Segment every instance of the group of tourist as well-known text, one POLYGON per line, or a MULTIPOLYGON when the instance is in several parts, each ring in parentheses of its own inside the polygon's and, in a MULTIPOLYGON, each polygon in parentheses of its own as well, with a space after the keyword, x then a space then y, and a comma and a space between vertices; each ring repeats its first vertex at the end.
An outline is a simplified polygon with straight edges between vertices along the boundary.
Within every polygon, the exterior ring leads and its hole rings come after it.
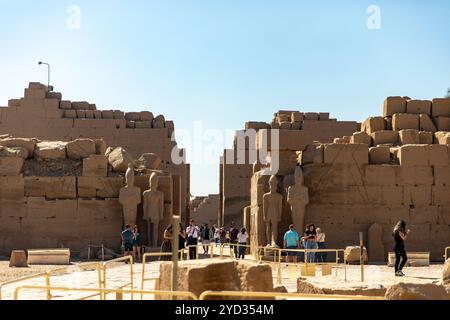
MULTIPOLYGON (((295 264, 299 255, 300 257, 300 261, 305 261, 304 252, 293 251, 300 249, 314 250, 321 249, 326 249, 325 241, 326 237, 325 233, 320 228, 316 228, 314 224, 307 225, 302 238, 295 229, 295 225, 291 224, 288 231, 284 234, 283 247, 288 250, 286 256, 286 262, 290 262, 290 257, 295 264)), ((327 252, 307 252, 306 260, 308 263, 321 262, 325 262, 327 257, 327 252)))

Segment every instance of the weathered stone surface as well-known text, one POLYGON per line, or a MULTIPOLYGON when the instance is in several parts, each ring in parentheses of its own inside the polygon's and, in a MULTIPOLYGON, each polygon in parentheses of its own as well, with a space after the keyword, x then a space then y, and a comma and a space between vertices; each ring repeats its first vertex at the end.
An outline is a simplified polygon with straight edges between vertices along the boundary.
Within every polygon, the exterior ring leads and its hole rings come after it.
POLYGON ((422 144, 433 144, 433 140, 434 136, 433 132, 420 131, 419 134, 419 143, 422 144))
POLYGON ((406 106, 407 102, 405 98, 399 97, 389 97, 385 100, 384 105, 384 109, 383 116, 386 117, 393 116, 394 114, 401 113, 405 113, 406 111, 406 106))
POLYGON ((67 142, 55 141, 49 142, 48 140, 43 142, 36 143, 36 147, 34 153, 35 158, 41 160, 45 160, 66 159, 66 150, 67 142))
POLYGON ((373 143, 374 146, 385 144, 397 144, 399 140, 399 136, 398 131, 392 131, 386 130, 384 131, 379 131, 372 133, 373 143))
MULTIPOLYGON (((196 261, 183 261, 179 263, 178 276, 178 290, 192 292, 198 296, 205 291, 243 291, 250 292, 254 291, 265 292, 271 292, 274 290, 271 265, 265 264, 258 264, 253 262, 228 260, 222 261, 206 261, 198 260, 196 261)), ((171 272, 172 264, 168 262, 163 262, 160 266, 159 290, 170 290, 171 284, 171 272)), ((251 299, 251 297, 233 297, 232 300, 242 300, 251 299)), ((222 300, 228 297, 217 297, 222 300)))
POLYGON ((364 132, 357 132, 353 134, 351 138, 350 143, 355 144, 364 144, 370 147, 372 143, 372 139, 371 136, 364 132))
POLYGON ((367 145, 363 144, 326 144, 324 147, 324 163, 327 164, 369 164, 369 150, 367 145))
POLYGON ((95 155, 96 153, 96 144, 94 140, 90 139, 76 139, 76 140, 69 142, 66 147, 67 153, 67 157, 73 159, 81 159, 89 157, 91 155, 95 155))
POLYGON ((108 157, 103 155, 91 155, 90 157, 83 159, 83 176, 90 177, 106 177, 107 175, 108 163, 108 157))
POLYGON ((427 145, 404 145, 399 150, 398 156, 400 163, 400 165, 405 166, 427 166, 429 162, 429 149, 427 145))
POLYGON ((433 133, 437 131, 435 125, 428 114, 421 114, 419 117, 420 130, 423 131, 433 132, 433 133))
POLYGON ((113 167, 114 171, 119 172, 125 173, 126 172, 128 168, 128 164, 132 163, 134 167, 135 165, 135 160, 124 148, 120 147, 114 149, 109 153, 108 158, 109 164, 113 167))
POLYGON ((443 272, 442 281, 445 286, 449 286, 450 284, 450 258, 448 259, 447 259, 444 265, 443 272))
POLYGON ((151 153, 146 153, 141 156, 138 161, 140 162, 138 163, 147 169, 159 170, 161 166, 161 160, 159 156, 155 154, 151 153))
POLYGON ((20 138, 6 138, 0 140, 0 146, 11 147, 19 147, 24 148, 26 149, 28 153, 28 157, 32 157, 34 153, 34 151, 37 141, 36 139, 20 138))
POLYGON ((28 157, 28 153, 27 149, 20 147, 6 147, 0 146, 0 157, 18 157, 23 159, 27 159, 28 157))
POLYGON ((22 157, 0 157, 0 176, 16 176, 20 174, 23 166, 24 160, 22 157))
POLYGON ((308 282, 304 279, 303 278, 299 278, 297 281, 297 293, 310 294, 325 294, 325 292, 323 290, 308 282))
POLYGON ((442 117, 440 116, 446 117, 450 117, 450 99, 446 99, 436 98, 437 99, 433 99, 432 108, 432 116, 435 117, 442 117))
POLYGON ((387 164, 390 162, 391 158, 390 148, 386 146, 376 146, 378 147, 373 147, 369 149, 370 164, 387 164))
POLYGON ((450 144, 450 132, 445 132, 446 131, 442 132, 436 132, 435 134, 435 138, 438 144, 441 144, 446 145, 450 144))
POLYGON ((386 130, 386 122, 385 118, 381 117, 370 117, 363 122, 361 129, 361 131, 365 132, 370 135, 371 134, 377 131, 381 131, 386 130))
POLYGON ((393 285, 388 288, 385 296, 386 300, 448 300, 449 296, 444 287, 445 286, 433 284, 417 284, 399 283, 394 285, 393 285))
POLYGON ((372 262, 378 262, 386 260, 384 244, 383 243, 383 229, 382 225, 376 223, 371 225, 368 232, 368 248, 369 260, 372 262))
POLYGON ((11 255, 9 265, 10 268, 14 267, 19 268, 24 268, 28 267, 27 259, 25 251, 19 250, 13 250, 11 253, 11 255))
POLYGON ((418 130, 412 129, 405 129, 399 131, 400 142, 402 145, 413 144, 418 144, 420 143, 419 132, 418 130))
POLYGON ((78 196, 85 198, 118 198, 120 190, 124 185, 124 181, 123 177, 78 177, 77 180, 78 181, 77 186, 78 196))
MULTIPOLYGON (((345 250, 344 255, 348 264, 360 264, 360 247, 358 246, 347 246, 345 250)), ((368 257, 367 250, 364 246, 363 253, 363 257, 364 263, 368 263, 368 257)))
POLYGON ((392 122, 393 130, 398 131, 405 129, 413 129, 418 130, 419 128, 419 115, 413 114, 399 113, 393 115, 392 122))
POLYGON ((47 249, 45 250, 28 250, 28 264, 33 265, 70 265, 70 249, 47 249))
POLYGON ((77 197, 76 186, 76 177, 24 177, 25 189, 25 196, 34 197, 44 197, 48 199, 73 199, 77 197))
POLYGON ((431 115, 431 108, 432 102, 428 100, 411 100, 407 101, 407 108, 406 106, 407 111, 405 112, 412 114, 422 114, 431 115))

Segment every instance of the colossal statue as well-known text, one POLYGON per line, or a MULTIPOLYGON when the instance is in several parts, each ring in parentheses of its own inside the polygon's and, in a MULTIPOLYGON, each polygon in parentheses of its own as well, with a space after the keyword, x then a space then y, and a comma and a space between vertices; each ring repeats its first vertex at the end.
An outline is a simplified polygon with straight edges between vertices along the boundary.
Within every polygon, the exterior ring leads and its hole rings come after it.
POLYGON ((149 245, 152 246, 157 246, 159 226, 160 221, 164 219, 164 193, 157 190, 158 186, 158 177, 156 173, 152 173, 149 179, 149 187, 151 188, 143 193, 143 210, 144 214, 143 217, 146 222, 148 227, 147 230, 149 245))
POLYGON ((304 175, 301 167, 299 165, 295 171, 295 185, 289 187, 288 192, 287 201, 291 207, 291 214, 292 222, 297 230, 300 234, 304 232, 305 219, 306 207, 309 203, 309 195, 308 188, 304 186, 304 175))
POLYGON ((282 195, 277 192, 278 180, 275 176, 271 176, 269 181, 270 189, 269 193, 264 194, 263 199, 263 219, 265 224, 266 232, 266 239, 267 245, 275 247, 277 246, 276 243, 278 236, 278 225, 281 220, 282 216, 282 195))
POLYGON ((124 225, 129 225, 133 228, 136 224, 137 216, 137 207, 141 202, 141 189, 134 185, 135 178, 133 165, 129 163, 125 176, 126 182, 126 186, 120 189, 119 198, 119 203, 123 206, 123 211, 124 225))

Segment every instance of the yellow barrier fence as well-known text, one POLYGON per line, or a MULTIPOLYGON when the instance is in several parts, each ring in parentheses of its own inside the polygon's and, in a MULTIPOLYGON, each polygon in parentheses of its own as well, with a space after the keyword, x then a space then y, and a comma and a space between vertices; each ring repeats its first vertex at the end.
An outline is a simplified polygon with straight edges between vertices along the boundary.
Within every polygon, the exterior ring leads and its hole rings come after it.
MULTIPOLYGON (((129 284, 132 291, 134 288, 134 282, 133 277, 134 279, 133 267, 134 261, 133 256, 129 255, 127 256, 121 257, 116 259, 105 262, 104 262, 102 267, 103 273, 103 278, 102 283, 103 289, 106 289, 107 285, 107 276, 106 278, 107 272, 107 266, 108 266, 114 263, 123 262, 128 262, 128 263, 130 267, 130 282, 129 284)), ((105 300, 107 295, 109 291, 105 290, 104 290, 100 292, 101 296, 101 300, 105 300)), ((133 300, 133 292, 131 292, 132 298, 133 300)))
POLYGON ((200 294, 199 300, 205 300, 209 297, 251 297, 252 299, 259 298, 281 298, 314 299, 318 300, 322 299, 333 300, 385 300, 384 297, 364 296, 333 295, 319 294, 312 294, 290 293, 281 293, 259 292, 248 292, 226 291, 207 291, 200 294))
MULTIPOLYGON (((194 294, 190 292, 177 291, 177 292, 168 291, 152 290, 146 291, 130 289, 125 289, 95 288, 80 288, 53 287, 49 288, 53 291, 72 292, 90 292, 97 293, 91 296, 98 296, 105 297, 109 293, 116 293, 116 297, 125 294, 130 294, 133 301, 134 294, 151 295, 157 295, 175 297, 184 297, 189 298, 193 300, 198 300, 198 297, 194 294)), ((21 291, 28 290, 47 290, 48 287, 44 286, 22 286, 15 289, 14 294, 14 300, 19 300, 19 295, 21 291)))
POLYGON ((43 272, 39 273, 23 277, 16 279, 11 280, 1 283, 0 284, 0 300, 2 300, 2 291, 4 287, 21 282, 42 277, 43 278, 45 279, 47 272, 43 272))

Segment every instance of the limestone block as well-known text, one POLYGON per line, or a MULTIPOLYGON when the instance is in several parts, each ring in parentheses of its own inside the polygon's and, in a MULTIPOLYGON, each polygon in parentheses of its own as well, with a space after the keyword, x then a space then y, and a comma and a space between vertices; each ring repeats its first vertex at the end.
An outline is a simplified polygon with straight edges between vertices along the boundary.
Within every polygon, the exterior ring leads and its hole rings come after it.
POLYGON ((335 138, 333 141, 333 143, 339 144, 343 144, 350 143, 345 140, 346 139, 340 138, 335 138))
POLYGON ((302 122, 291 122, 291 130, 301 130, 302 126, 302 122))
POLYGON ((77 119, 85 119, 86 117, 86 110, 76 110, 76 113, 77 119))
POLYGON ((128 112, 126 113, 125 114, 125 119, 128 121, 140 121, 140 113, 136 112, 128 112))
POLYGON ((304 120, 308 120, 317 121, 319 120, 319 113, 315 113, 307 112, 309 113, 304 113, 304 120))
POLYGON ((304 151, 302 151, 301 156, 301 165, 310 164, 322 164, 324 160, 324 148, 323 144, 318 143, 320 144, 312 144, 308 145, 304 151))
POLYGON ((67 101, 65 100, 60 102, 60 109, 68 110, 72 109, 72 105, 71 101, 67 101))
POLYGON ((446 98, 447 99, 437 98, 433 99, 432 106, 432 117, 450 117, 450 99, 446 98))
POLYGON ((120 147, 114 149, 109 153, 108 158, 109 163, 113 168, 114 171, 119 172, 125 173, 128 168, 128 164, 132 163, 135 167, 135 160, 124 148, 120 147))
MULTIPOLYGON (((177 283, 179 291, 189 291, 199 296, 203 292, 211 290, 214 291, 241 291, 250 292, 254 291, 265 292, 271 292, 274 290, 271 265, 265 264, 258 264, 253 262, 228 260, 222 261, 208 261, 198 260, 196 261, 183 261, 179 262, 179 266, 177 283)), ((171 284, 171 262, 164 262, 160 264, 159 290, 170 290, 171 284)), ((233 297, 232 299, 247 300, 253 297, 233 297)), ((167 297, 158 297, 157 295, 156 300, 167 299, 167 297)), ((229 297, 220 297, 220 299, 229 299, 229 297)))
POLYGON ((64 117, 67 118, 71 119, 75 119, 77 118, 77 114, 76 110, 68 109, 70 110, 64 110, 64 117))
POLYGON ((154 117, 152 112, 147 111, 143 111, 139 113, 139 120, 142 121, 153 121, 154 117))
POLYGON ((384 109, 383 116, 385 117, 389 117, 399 113, 405 113, 406 111, 407 100, 405 98, 401 97, 389 97, 385 100, 384 105, 384 109))
POLYGON ((365 132, 370 135, 371 134, 377 131, 381 131, 386 130, 386 122, 385 118, 381 117, 370 117, 364 121, 361 127, 361 131, 365 132))
POLYGON ((94 119, 102 119, 102 111, 100 110, 93 110, 94 119))
POLYGON ((433 175, 433 171, 431 166, 391 166, 394 168, 396 175, 396 184, 400 186, 405 186, 432 185, 434 181, 433 175))
POLYGON ((90 110, 90 107, 88 102, 84 101, 79 101, 81 102, 72 102, 72 109, 79 110, 90 110))
POLYGON ((58 92, 47 92, 47 93, 46 97, 50 99, 55 99, 59 101, 60 103, 62 99, 62 93, 58 92))
POLYGON ((428 100, 409 100, 408 102, 407 100, 406 112, 412 114, 422 114, 431 115, 431 108, 432 102, 428 100))
POLYGON ((294 173, 295 169, 297 165, 297 156, 296 151, 278 151, 278 159, 274 159, 272 155, 272 152, 269 152, 269 157, 271 158, 272 168, 275 169, 275 161, 278 161, 278 170, 277 175, 286 175, 294 173))
POLYGON ((28 250, 28 264, 31 265, 70 265, 70 249, 46 249, 44 250, 28 250))
POLYGON ((438 144, 441 144, 446 145, 450 144, 450 132, 436 132, 435 135, 435 139, 438 144))
POLYGON ((419 120, 420 130, 422 131, 426 131, 433 132, 433 133, 437 131, 435 125, 428 114, 422 114, 419 116, 419 120))
POLYGON ((156 118, 153 120, 152 127, 155 128, 165 128, 165 121, 164 121, 160 119, 156 118))
POLYGON ((158 170, 160 169, 162 162, 159 156, 153 153, 145 153, 138 160, 140 165, 147 169, 158 170))
POLYGON ((368 165, 365 169, 365 184, 371 186, 396 186, 396 173, 394 167, 389 165, 368 165))
POLYGON ((96 104, 89 104, 89 110, 93 111, 97 111, 97 109, 96 104))
POLYGON ((24 98, 27 100, 42 100, 46 98, 47 90, 43 89, 25 89, 24 94, 24 98))
POLYGON ((419 132, 418 130, 412 129, 405 129, 399 131, 400 142, 402 145, 413 144, 418 144, 420 143, 419 132))
POLYGON ((435 117, 436 128, 437 126, 437 131, 450 131, 450 117, 438 117, 436 119, 435 117))
POLYGON ((67 142, 57 141, 45 141, 43 142, 37 142, 34 153, 34 158, 41 160, 46 160, 53 159, 51 160, 60 159, 66 159, 66 150, 67 142))
POLYGON ((386 122, 386 130, 393 130, 392 123, 392 117, 384 117, 384 118, 386 122))
POLYGON ((100 111, 102 112, 102 119, 114 119, 114 111, 112 110, 104 110, 100 111))
POLYGON ((325 113, 321 112, 320 114, 319 112, 319 120, 322 121, 326 121, 330 120, 330 113, 325 113))
POLYGON ((397 144, 399 141, 399 136, 398 131, 392 131, 387 130, 383 131, 378 131, 371 134, 373 141, 373 145, 375 146, 385 144, 397 144))
POLYGON ((136 129, 141 129, 152 128, 152 122, 150 121, 135 121, 134 124, 136 129))
POLYGON ((432 198, 433 205, 442 206, 446 206, 450 205, 450 199, 448 195, 450 191, 450 186, 435 185, 437 186, 433 186, 433 200, 432 198))
MULTIPOLYGON (((382 187, 381 194, 382 200, 382 204, 392 208, 403 206, 404 194, 404 188, 402 187, 390 186, 384 186, 386 187, 382 187)), ((394 212, 397 214, 397 211, 394 212)))
POLYGON ((357 132, 352 135, 350 143, 355 144, 364 144, 368 146, 369 148, 372 144, 372 140, 371 136, 364 132, 357 132))
POLYGON ((122 111, 118 110, 114 110, 113 114, 113 118, 116 119, 124 119, 125 117, 125 113, 122 111))
POLYGON ((368 146, 364 144, 325 144, 324 147, 324 164, 337 164, 341 163, 346 164, 355 164, 360 165, 369 163, 369 153, 368 146))
POLYGON ((377 146, 379 147, 374 147, 369 149, 369 152, 370 164, 387 164, 390 162, 391 158, 390 148, 386 146, 377 146))
POLYGON ((76 198, 77 194, 76 189, 76 177, 25 177, 24 182, 25 196, 32 197, 44 197, 49 200, 58 199, 72 199, 76 198))
POLYGON ((85 112, 84 110, 85 116, 85 118, 88 119, 94 119, 94 111, 92 110, 86 110, 85 112))
POLYGON ((94 139, 95 147, 95 154, 100 155, 104 155, 106 154, 107 146, 106 142, 102 139, 94 139))
POLYGON ((433 132, 420 131, 419 134, 419 143, 422 144, 433 144, 433 139, 434 135, 433 132))
POLYGON ((429 163, 429 149, 427 145, 420 145, 406 145, 399 148, 398 156, 400 163, 400 165, 405 166, 427 166, 429 163))
POLYGON ((431 144, 433 145, 428 145, 429 155, 429 165, 432 166, 448 166, 450 162, 449 161, 449 150, 447 145, 435 145, 431 144))
POLYGON ((9 265, 10 268, 27 268, 28 266, 26 254, 26 252, 22 250, 13 250, 11 253, 11 255, 9 265))
POLYGON ((20 147, 8 147, 0 146, 0 157, 19 157, 25 159, 29 158, 28 157, 28 151, 26 148, 20 147))
POLYGON ((368 231, 368 250, 369 260, 372 262, 376 262, 385 261, 385 250, 384 245, 382 240, 383 238, 383 229, 381 225, 376 223, 371 225, 368 231))
POLYGON ((290 130, 291 128, 291 123, 292 122, 284 121, 280 123, 280 129, 285 130, 290 130))
POLYGON ((443 285, 431 284, 419 284, 405 283, 401 282, 388 287, 386 292, 385 299, 388 300, 416 300, 414 301, 423 300, 448 300, 449 296, 446 291, 445 287, 443 285))
POLYGON ((292 112, 291 117, 291 121, 294 122, 302 122, 304 119, 304 114, 301 112, 292 112))
POLYGON ((108 157, 104 155, 91 155, 87 158, 83 158, 83 176, 90 177, 106 177, 107 175, 108 163, 108 157))
POLYGON ((19 99, 11 99, 9 100, 8 101, 8 107, 20 107, 21 105, 21 100, 19 99))
POLYGON ((69 142, 66 147, 67 153, 67 157, 71 159, 81 159, 89 157, 91 155, 95 155, 96 153, 96 145, 93 139, 76 139, 76 140, 69 142))
POLYGON ((126 128, 130 129, 134 129, 135 127, 135 121, 127 121, 126 124, 126 128))
POLYGON ((405 129, 413 129, 418 130, 419 128, 419 115, 414 114, 398 113, 393 115, 392 126, 393 126, 393 130, 398 131, 405 129))
MULTIPOLYGON (((24 195, 24 181, 23 177, 16 175, 18 176, 0 176, 0 199, 17 200, 21 200, 24 195)), ((4 212, 5 208, 3 203, 1 207, 4 212)))
MULTIPOLYGON (((360 264, 360 255, 361 250, 359 246, 347 246, 344 252, 345 261, 346 260, 348 264, 360 264)), ((363 251, 363 259, 364 263, 368 263, 368 257, 367 250, 364 246, 363 251)))
POLYGON ((77 177, 78 196, 85 198, 118 198, 120 190, 124 185, 124 179, 121 177, 77 177))
POLYGON ((24 161, 25 160, 21 157, 0 157, 0 176, 17 176, 21 173, 24 161))
POLYGON ((251 122, 246 122, 245 127, 246 130, 252 129, 255 130, 265 129, 269 129, 270 125, 264 122, 249 121, 251 122))
POLYGON ((413 205, 417 207, 429 207, 432 203, 432 190, 431 186, 404 186, 404 196, 403 205, 413 205))
POLYGON ((439 186, 450 186, 450 166, 435 166, 434 169, 434 185, 439 186))

